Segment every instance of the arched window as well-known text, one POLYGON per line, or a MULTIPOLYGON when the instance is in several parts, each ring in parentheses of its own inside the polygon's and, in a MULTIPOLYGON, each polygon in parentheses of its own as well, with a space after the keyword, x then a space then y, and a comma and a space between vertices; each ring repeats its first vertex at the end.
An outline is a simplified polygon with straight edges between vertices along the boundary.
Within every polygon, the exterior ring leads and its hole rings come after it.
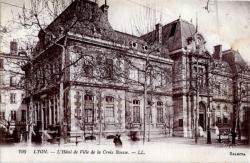
POLYGON ((159 101, 157 103, 157 123, 163 123, 164 122, 163 119, 163 102, 159 101))
POLYGON ((106 99, 106 106, 104 114, 105 118, 105 122, 108 123, 114 123, 114 98, 111 96, 106 96, 105 101, 106 99))
POLYGON ((133 122, 136 123, 140 123, 140 100, 133 100, 133 122))
POLYGON ((85 110, 84 122, 88 124, 93 124, 94 122, 94 99, 93 95, 86 94, 84 97, 84 110, 85 108, 84 112, 85 110))

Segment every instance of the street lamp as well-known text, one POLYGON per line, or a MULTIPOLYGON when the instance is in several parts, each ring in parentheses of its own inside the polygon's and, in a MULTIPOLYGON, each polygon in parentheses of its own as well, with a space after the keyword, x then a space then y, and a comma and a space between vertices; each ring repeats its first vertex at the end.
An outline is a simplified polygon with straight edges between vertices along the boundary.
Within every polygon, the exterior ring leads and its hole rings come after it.
POLYGON ((209 107, 208 106, 207 112, 208 120, 207 133, 207 144, 211 144, 212 142, 211 143, 211 138, 210 125, 210 118, 211 112, 209 107))

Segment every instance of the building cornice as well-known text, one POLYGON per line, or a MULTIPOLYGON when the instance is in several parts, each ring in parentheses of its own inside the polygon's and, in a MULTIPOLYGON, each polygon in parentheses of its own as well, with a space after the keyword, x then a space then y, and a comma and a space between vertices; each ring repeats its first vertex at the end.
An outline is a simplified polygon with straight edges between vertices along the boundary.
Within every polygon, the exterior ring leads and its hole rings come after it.
MULTIPOLYGON (((135 57, 143 59, 145 59, 147 58, 147 54, 143 53, 142 52, 131 49, 129 46, 112 42, 113 41, 109 41, 97 38, 85 36, 83 36, 79 34, 75 34, 70 32, 68 35, 69 35, 68 39, 76 40, 82 42, 95 45, 102 47, 111 49, 116 50, 118 50, 124 52, 129 56, 135 57)), ((149 58, 153 61, 155 61, 168 64, 173 64, 173 60, 157 56, 150 54, 149 53, 149 58)))
POLYGON ((28 57, 16 55, 13 55, 5 53, 0 53, 0 58, 7 58, 11 59, 24 60, 28 60, 28 57))

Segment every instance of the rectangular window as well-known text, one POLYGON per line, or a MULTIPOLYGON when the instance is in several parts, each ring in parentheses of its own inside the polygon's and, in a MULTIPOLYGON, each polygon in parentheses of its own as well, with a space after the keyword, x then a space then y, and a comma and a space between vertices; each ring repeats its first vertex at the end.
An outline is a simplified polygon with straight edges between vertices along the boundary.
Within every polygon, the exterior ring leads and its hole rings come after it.
POLYGON ((145 73, 142 71, 138 71, 139 76, 138 74, 139 78, 138 81, 142 83, 144 83, 145 79, 145 73))
POLYGON ((140 123, 140 107, 138 106, 134 106, 133 109, 133 122, 136 123, 140 123))
POLYGON ((137 69, 130 69, 129 75, 129 79, 130 79, 135 82, 137 82, 139 79, 139 73, 137 69))
POLYGON ((93 109, 85 109, 85 123, 93 123, 93 109))
POLYGON ((175 34, 177 23, 173 23, 171 29, 169 37, 171 37, 175 35, 175 34))
POLYGON ((228 118, 227 117, 223 117, 223 123, 226 124, 228 123, 228 118))
POLYGON ((157 108, 157 122, 159 123, 163 123, 163 108, 157 108))
POLYGON ((89 77, 89 78, 93 77, 93 61, 92 63, 93 58, 89 57, 84 58, 86 57, 84 57, 83 65, 82 69, 83 67, 84 76, 89 77))
POLYGON ((94 121, 94 102, 93 104, 94 100, 94 97, 91 95, 86 94, 84 97, 85 104, 83 105, 85 105, 84 108, 85 108, 84 112, 85 120, 84 119, 85 123, 91 123, 91 125, 94 121))
POLYGON ((109 123, 113 123, 114 121, 114 106, 107 106, 105 109, 105 122, 109 123))
POLYGON ((113 60, 111 59, 107 59, 106 61, 106 65, 105 72, 106 70, 105 74, 106 72, 106 78, 111 79, 113 78, 113 72, 114 74, 113 69, 113 60))
POLYGON ((205 82, 204 78, 205 80, 204 76, 205 78, 204 69, 201 67, 199 67, 198 70, 198 81, 199 85, 201 88, 204 87, 205 82))
POLYGON ((106 96, 106 105, 108 106, 106 106, 104 114, 105 118, 105 122, 110 123, 114 123, 114 98, 111 96, 106 96))
POLYGON ((0 85, 4 84, 4 77, 1 73, 0 76, 0 85))
POLYGON ((4 68, 3 59, 0 59, 0 69, 3 69, 4 68))
POLYGON ((10 79, 10 86, 15 86, 15 81, 14 76, 11 76, 10 79))
POLYGON ((77 108, 76 107, 75 112, 76 117, 80 118, 82 113, 81 112, 81 108, 77 108))
POLYGON ((5 118, 5 112, 0 112, 0 120, 4 120, 5 118))
POLYGON ((183 127, 183 119, 179 119, 179 127, 183 127))
POLYGON ((11 111, 11 120, 14 120, 15 122, 16 118, 16 111, 11 111))
POLYGON ((10 102, 11 104, 15 104, 16 102, 16 94, 15 93, 11 93, 10 96, 10 102))
POLYGON ((221 118, 219 117, 217 117, 217 124, 221 124, 221 118))
POLYGON ((22 110, 21 113, 21 121, 24 121, 22 122, 26 121, 26 110, 22 110))
POLYGON ((158 86, 162 86, 163 84, 163 78, 164 78, 162 73, 156 73, 155 85, 158 86))
POLYGON ((93 66, 89 64, 85 64, 83 67, 84 72, 84 76, 89 77, 93 77, 93 66))

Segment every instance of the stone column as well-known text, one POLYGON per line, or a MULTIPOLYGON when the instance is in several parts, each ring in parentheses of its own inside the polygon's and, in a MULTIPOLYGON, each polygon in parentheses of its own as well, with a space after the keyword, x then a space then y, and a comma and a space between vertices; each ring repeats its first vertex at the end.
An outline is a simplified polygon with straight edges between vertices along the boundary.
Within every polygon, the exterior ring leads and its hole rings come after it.
POLYGON ((44 129, 44 108, 43 104, 44 106, 43 99, 40 103, 40 109, 41 113, 40 111, 41 115, 41 128, 43 132, 44 129))
POLYGON ((187 102, 187 96, 183 96, 183 102, 182 100, 183 104, 183 135, 184 137, 188 137, 188 115, 187 117, 188 113, 187 107, 188 109, 187 102))
POLYGON ((49 115, 47 116, 49 116, 48 119, 49 120, 48 124, 51 125, 52 124, 51 113, 52 115, 51 108, 51 102, 49 97, 48 99, 48 106, 47 107, 49 115))
POLYGON ((54 107, 52 115, 53 114, 54 115, 53 118, 54 118, 53 121, 55 125, 56 123, 56 119, 55 121, 56 117, 55 119, 56 115, 56 110, 55 112, 56 106, 55 108, 56 103, 55 99, 55 95, 53 95, 52 99, 53 97, 52 101, 53 99, 53 109, 54 107))

